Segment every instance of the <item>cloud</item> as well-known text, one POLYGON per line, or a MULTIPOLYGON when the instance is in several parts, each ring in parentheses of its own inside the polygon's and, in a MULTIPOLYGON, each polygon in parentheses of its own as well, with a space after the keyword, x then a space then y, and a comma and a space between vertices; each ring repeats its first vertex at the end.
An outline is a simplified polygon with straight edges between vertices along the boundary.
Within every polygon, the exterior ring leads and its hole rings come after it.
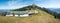
POLYGON ((48 8, 60 8, 60 4, 56 4, 54 3, 52 4, 37 4, 38 6, 48 8))
POLYGON ((60 0, 44 0, 46 1, 40 0, 43 2, 38 3, 40 2, 36 3, 36 4, 41 7, 50 8, 60 8, 60 0))
POLYGON ((60 0, 9 0, 7 3, 8 5, 4 7, 4 6, 0 8, 3 9, 12 9, 21 8, 21 7, 30 5, 34 3, 39 6, 48 8, 51 7, 60 7, 60 0))
POLYGON ((10 0, 12 1, 8 1, 8 6, 10 9, 14 9, 22 6, 21 4, 17 3, 21 0, 10 0), (21 6, 20 6, 20 5, 21 5, 21 6))
POLYGON ((13 0, 12 1, 8 1, 8 5, 11 6, 15 5, 18 1, 18 0, 17 1, 13 0))
POLYGON ((42 1, 40 0, 34 0, 37 1, 42 1))

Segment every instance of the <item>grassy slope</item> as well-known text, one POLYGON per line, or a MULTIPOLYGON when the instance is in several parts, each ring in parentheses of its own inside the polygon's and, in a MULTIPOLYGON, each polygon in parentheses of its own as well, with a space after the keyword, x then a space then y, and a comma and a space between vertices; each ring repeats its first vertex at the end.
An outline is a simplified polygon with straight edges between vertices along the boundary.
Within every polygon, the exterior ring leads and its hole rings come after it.
POLYGON ((28 17, 6 17, 0 16, 0 23, 60 23, 60 21, 58 19, 54 19, 53 16, 41 10, 40 9, 38 14, 35 14, 28 17))

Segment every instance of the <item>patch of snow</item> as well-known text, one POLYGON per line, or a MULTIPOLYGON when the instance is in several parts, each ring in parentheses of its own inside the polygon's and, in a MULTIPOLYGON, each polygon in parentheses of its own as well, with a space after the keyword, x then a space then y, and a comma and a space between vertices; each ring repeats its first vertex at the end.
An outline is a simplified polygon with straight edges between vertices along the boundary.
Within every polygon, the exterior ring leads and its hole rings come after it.
POLYGON ((14 16, 12 15, 5 15, 8 16, 14 16))

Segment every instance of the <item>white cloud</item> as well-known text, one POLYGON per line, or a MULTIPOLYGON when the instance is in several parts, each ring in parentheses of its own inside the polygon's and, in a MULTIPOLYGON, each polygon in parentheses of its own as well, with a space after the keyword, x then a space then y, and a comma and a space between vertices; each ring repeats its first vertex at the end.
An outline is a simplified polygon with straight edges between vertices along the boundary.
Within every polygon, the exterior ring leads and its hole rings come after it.
POLYGON ((42 7, 49 8, 60 8, 60 0, 49 0, 46 2, 42 2, 42 4, 40 3, 36 3, 37 5, 42 7))
POLYGON ((15 5, 18 1, 11 0, 13 1, 8 1, 8 5, 11 6, 15 5))
POLYGON ((20 8, 24 6, 29 6, 24 3, 19 2, 22 0, 15 0, 17 1, 13 0, 13 1, 9 1, 8 4, 8 9, 13 9, 20 8))
POLYGON ((37 1, 42 1, 40 0, 34 0, 37 1))
POLYGON ((56 4, 55 3, 51 4, 39 4, 41 5, 37 4, 37 5, 41 7, 50 8, 60 8, 60 4, 56 4))

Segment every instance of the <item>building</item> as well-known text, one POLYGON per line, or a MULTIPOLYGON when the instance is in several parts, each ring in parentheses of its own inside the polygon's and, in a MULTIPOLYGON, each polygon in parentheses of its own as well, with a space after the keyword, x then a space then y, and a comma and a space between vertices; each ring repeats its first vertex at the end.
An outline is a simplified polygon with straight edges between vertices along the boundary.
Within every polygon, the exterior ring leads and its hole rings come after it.
POLYGON ((7 12, 6 16, 13 16, 20 17, 29 16, 29 14, 35 14, 39 12, 35 10, 34 11, 32 10, 28 11, 13 11, 7 12))
POLYGON ((6 16, 29 16, 28 13, 28 11, 9 11, 11 12, 7 12, 6 16))

